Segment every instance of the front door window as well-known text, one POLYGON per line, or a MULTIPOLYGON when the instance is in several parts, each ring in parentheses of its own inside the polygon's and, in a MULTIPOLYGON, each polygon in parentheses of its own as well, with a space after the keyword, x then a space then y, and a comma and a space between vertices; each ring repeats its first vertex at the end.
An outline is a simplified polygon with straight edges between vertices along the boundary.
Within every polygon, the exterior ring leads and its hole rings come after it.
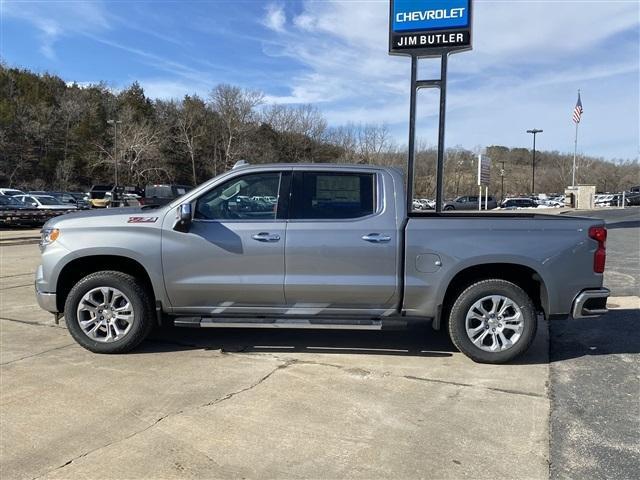
POLYGON ((280 172, 252 174, 236 178, 216 187, 198 199, 195 211, 195 218, 209 220, 274 220, 276 216, 280 181, 280 172))

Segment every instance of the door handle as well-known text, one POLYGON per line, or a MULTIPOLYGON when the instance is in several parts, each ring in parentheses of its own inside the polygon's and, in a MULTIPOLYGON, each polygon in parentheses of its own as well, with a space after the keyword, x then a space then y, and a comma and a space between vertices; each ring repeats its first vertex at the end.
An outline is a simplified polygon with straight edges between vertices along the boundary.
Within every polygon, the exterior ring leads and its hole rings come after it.
POLYGON ((391 240, 391 236, 387 235, 383 235, 378 233, 372 233, 362 236, 362 239, 368 242, 375 243, 386 243, 390 241, 391 240))
POLYGON ((280 236, 277 234, 271 234, 267 232, 260 232, 260 233, 252 235, 252 238, 257 241, 264 242, 276 242, 280 240, 280 236))

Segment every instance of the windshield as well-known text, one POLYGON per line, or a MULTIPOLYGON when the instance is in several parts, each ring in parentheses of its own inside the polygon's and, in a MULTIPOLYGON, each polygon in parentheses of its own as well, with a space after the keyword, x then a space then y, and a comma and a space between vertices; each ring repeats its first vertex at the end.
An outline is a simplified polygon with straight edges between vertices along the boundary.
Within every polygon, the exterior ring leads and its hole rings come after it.
POLYGON ((183 195, 188 192, 192 188, 187 186, 181 185, 148 185, 145 190, 145 198, 160 198, 171 199, 179 197, 183 195))
POLYGON ((15 198, 10 197, 6 196, 0 196, 0 205, 5 205, 22 206, 25 204, 24 203, 15 198))
POLYGON ((147 186, 145 192, 145 196, 149 198, 155 197, 156 198, 168 198, 170 199, 175 197, 170 186, 147 186))
POLYGON ((60 201, 55 198, 51 196, 37 196, 39 197, 35 197, 38 202, 43 205, 60 205, 60 201))

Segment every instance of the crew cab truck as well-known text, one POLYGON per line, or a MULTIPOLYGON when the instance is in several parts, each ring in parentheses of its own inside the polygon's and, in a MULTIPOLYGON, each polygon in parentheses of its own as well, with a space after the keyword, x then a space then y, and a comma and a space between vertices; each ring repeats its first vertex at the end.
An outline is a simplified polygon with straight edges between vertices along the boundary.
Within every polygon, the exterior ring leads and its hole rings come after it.
POLYGON ((455 346, 476 362, 503 363, 526 351, 536 335, 537 315, 587 317, 604 314, 609 291, 603 287, 606 231, 601 221, 539 214, 508 214, 407 213, 402 173, 392 168, 311 164, 277 164, 236 168, 211 180, 162 207, 82 212, 50 220, 42 230, 42 262, 36 273, 36 293, 41 308, 65 317, 69 332, 80 345, 96 353, 119 353, 131 350, 144 339, 156 323, 169 320, 176 326, 384 329, 416 321, 430 321, 435 329, 447 329, 455 346), (269 207, 253 198, 274 197, 269 207))

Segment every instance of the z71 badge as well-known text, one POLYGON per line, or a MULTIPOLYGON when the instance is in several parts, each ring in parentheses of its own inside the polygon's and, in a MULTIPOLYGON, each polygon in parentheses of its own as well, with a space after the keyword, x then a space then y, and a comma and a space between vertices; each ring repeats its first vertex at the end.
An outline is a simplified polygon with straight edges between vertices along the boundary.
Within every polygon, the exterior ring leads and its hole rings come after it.
POLYGON ((158 219, 158 217, 132 216, 134 217, 129 217, 127 223, 155 223, 158 219))

